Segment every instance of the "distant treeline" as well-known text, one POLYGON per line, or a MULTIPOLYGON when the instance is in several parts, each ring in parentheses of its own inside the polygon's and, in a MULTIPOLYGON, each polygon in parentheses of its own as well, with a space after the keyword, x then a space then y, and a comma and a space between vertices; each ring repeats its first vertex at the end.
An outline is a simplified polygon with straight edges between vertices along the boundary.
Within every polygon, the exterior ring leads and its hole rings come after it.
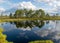
POLYGON ((16 10, 14 14, 12 13, 11 12, 9 16, 5 15, 7 16, 0 16, 0 18, 8 18, 6 19, 11 18, 16 18, 14 19, 19 18, 23 18, 27 19, 28 17, 28 19, 32 18, 30 19, 34 18, 32 19, 36 18, 39 19, 37 18, 42 19, 47 20, 45 19, 49 20, 53 20, 51 19, 56 20, 54 19, 58 20, 56 19, 60 20, 60 16, 57 15, 59 14, 56 14, 52 16, 49 15, 49 13, 45 13, 45 11, 41 9, 37 10, 33 10, 29 9, 31 10, 25 9, 18 9, 20 10, 16 10))
POLYGON ((46 16, 49 16, 48 12, 46 15, 45 12, 45 11, 41 9, 37 10, 33 10, 29 9, 31 10, 23 9, 19 9, 21 10, 17 10, 16 9, 15 14, 10 13, 10 16, 9 14, 10 18, 14 17, 15 18, 20 18, 24 17, 31 18, 36 18, 37 17, 42 18, 46 16))
MULTIPOLYGON (((33 10, 29 9, 31 10, 23 9, 18 9, 20 10, 16 10, 15 13, 15 14, 10 13, 9 17, 10 15, 10 18, 44 18, 49 17, 47 18, 52 17, 48 14, 50 13, 45 13, 45 11, 41 9, 37 10, 33 10)), ((59 14, 57 14, 52 16, 56 18, 58 15, 59 14)))

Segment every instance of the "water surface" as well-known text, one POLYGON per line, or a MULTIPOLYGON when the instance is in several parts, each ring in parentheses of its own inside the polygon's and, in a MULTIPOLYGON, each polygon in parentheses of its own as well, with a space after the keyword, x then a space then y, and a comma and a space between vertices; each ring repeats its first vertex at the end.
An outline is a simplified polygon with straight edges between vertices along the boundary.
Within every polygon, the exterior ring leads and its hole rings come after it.
POLYGON ((0 26, 4 28, 4 32, 3 33, 7 35, 7 40, 9 41, 13 41, 15 43, 27 43, 31 41, 38 40, 53 40, 54 42, 55 43, 60 43, 60 21, 55 21, 57 20, 53 21, 46 21, 37 20, 33 21, 20 21, 12 22, 8 22, 0 23, 0 26))

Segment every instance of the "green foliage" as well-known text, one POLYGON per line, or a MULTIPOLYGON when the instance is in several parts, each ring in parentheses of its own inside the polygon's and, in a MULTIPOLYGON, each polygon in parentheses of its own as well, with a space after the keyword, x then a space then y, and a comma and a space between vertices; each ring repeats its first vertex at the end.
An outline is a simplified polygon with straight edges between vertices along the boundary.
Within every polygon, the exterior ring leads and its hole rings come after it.
POLYGON ((53 43, 53 41, 49 40, 41 40, 39 41, 32 41, 28 43, 53 43))
POLYGON ((44 10, 41 9, 37 10, 33 10, 29 9, 31 10, 23 9, 19 9, 21 10, 16 10, 15 14, 13 15, 17 18, 20 17, 18 18, 25 17, 44 17, 45 15, 45 14, 44 10))
POLYGON ((41 13, 40 17, 42 18, 45 17, 45 13, 44 10, 41 9, 39 10, 41 13))
POLYGON ((18 10, 16 11, 14 17, 15 15, 18 19, 18 17, 23 17, 24 13, 24 10, 18 10))
POLYGON ((35 13, 36 15, 35 16, 43 18, 45 15, 45 14, 44 10, 40 9, 38 11, 37 9, 35 13))
MULTIPOLYGON (((55 16, 50 16, 48 12, 47 15, 44 10, 41 9, 37 10, 33 10, 29 9, 31 10, 25 9, 19 9, 18 11, 17 9, 14 15, 13 13, 13 18, 16 18, 14 19, 18 18, 26 20, 31 20, 29 19, 33 20, 32 19, 34 20, 35 18, 41 20, 60 20, 60 16, 57 15, 59 14, 53 15, 55 16)), ((10 14, 10 18, 12 18, 11 16, 12 14, 10 14)))
POLYGON ((33 12, 32 10, 29 10, 26 15, 26 17, 31 17, 31 16, 33 12))
POLYGON ((3 29, 0 28, 0 43, 14 43, 12 42, 8 42, 6 39, 7 36, 3 34, 2 35, 3 29))
POLYGON ((49 14, 47 12, 46 16, 49 17, 49 14))

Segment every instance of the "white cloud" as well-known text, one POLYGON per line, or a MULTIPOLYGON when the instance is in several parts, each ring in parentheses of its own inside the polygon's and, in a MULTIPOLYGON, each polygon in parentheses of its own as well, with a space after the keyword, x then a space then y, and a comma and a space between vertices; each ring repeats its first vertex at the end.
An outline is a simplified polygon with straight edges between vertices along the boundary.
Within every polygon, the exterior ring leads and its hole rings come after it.
POLYGON ((4 0, 0 0, 0 2, 4 2, 4 0))
POLYGON ((31 2, 23 2, 19 3, 18 9, 19 8, 25 8, 35 10, 36 9, 36 5, 35 7, 31 2))
POLYGON ((53 2, 60 1, 60 0, 35 0, 33 1, 42 2, 53 2))
POLYGON ((2 12, 6 10, 4 8, 0 8, 0 12, 2 12))
POLYGON ((13 4, 8 0, 0 0, 0 4, 9 4, 7 5, 13 4))
POLYGON ((60 6, 60 0, 33 0, 39 2, 43 2, 47 4, 48 8, 51 7, 52 7, 52 9, 48 9, 50 13, 53 12, 55 12, 59 10, 60 6), (58 6, 59 6, 59 7, 58 8, 58 6))
MULTIPOLYGON (((53 39, 53 40, 56 39, 56 40, 59 40, 60 39, 60 26, 59 25, 60 25, 60 23, 59 23, 60 21, 58 21, 58 22, 57 21, 49 21, 49 24, 44 25, 42 29, 38 29, 38 30, 34 31, 34 33, 36 33, 38 36, 45 37, 45 36, 48 37, 49 39, 53 39), (57 23, 56 22, 57 22, 57 23)), ((34 28, 35 29, 35 28, 34 28)))
POLYGON ((24 2, 15 3, 11 4, 13 3, 10 3, 11 8, 13 8, 24 9, 24 8, 29 9, 35 10, 36 9, 36 5, 35 7, 31 2, 27 2, 23 1, 24 2))
POLYGON ((0 0, 0 4, 6 2, 6 0, 0 0))
POLYGON ((44 2, 49 2, 51 0, 35 0, 33 1, 44 2))
POLYGON ((60 0, 58 3, 57 1, 57 6, 60 6, 60 0))

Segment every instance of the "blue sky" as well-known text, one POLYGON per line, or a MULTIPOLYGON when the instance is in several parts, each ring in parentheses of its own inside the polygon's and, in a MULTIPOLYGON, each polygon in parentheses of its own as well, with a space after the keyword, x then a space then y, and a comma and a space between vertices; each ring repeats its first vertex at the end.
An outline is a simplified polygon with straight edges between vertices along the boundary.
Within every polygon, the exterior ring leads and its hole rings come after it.
POLYGON ((8 10, 12 8, 18 8, 18 9, 22 8, 33 9, 34 10, 38 9, 42 9, 49 13, 53 13, 51 12, 55 13, 59 13, 60 11, 60 0, 0 0, 0 12, 2 12, 8 10))

